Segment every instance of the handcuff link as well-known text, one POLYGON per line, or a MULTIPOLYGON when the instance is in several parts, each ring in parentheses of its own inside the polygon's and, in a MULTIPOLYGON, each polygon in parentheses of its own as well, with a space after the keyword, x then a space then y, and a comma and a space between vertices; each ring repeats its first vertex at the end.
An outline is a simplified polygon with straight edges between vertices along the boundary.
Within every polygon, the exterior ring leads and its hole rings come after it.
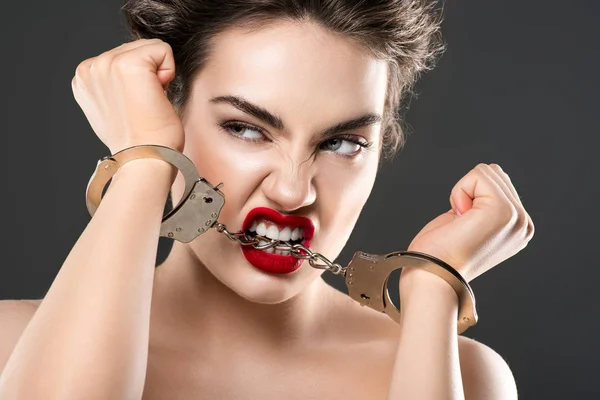
POLYGON ((459 333, 476 324, 478 319, 475 306, 475 299, 472 289, 460 273, 443 261, 427 254, 415 252, 402 251, 381 255, 374 255, 359 251, 355 253, 350 263, 345 267, 331 261, 321 254, 313 251, 301 244, 292 244, 256 234, 251 236, 242 231, 238 232, 230 232, 224 224, 217 221, 225 202, 225 197, 221 190, 222 184, 214 186, 204 179, 200 177, 192 161, 183 154, 168 147, 156 145, 140 145, 125 149, 111 156, 102 158, 98 163, 86 189, 86 203, 89 213, 93 216, 99 205, 105 188, 108 182, 122 165, 129 161, 142 158, 152 158, 165 160, 180 170, 185 180, 185 188, 181 200, 162 220, 160 236, 186 243, 213 228, 222 233, 229 239, 245 246, 251 246, 261 251, 272 247, 284 251, 289 251, 291 256, 308 261, 311 267, 324 270, 344 277, 349 296, 362 305, 386 314, 393 320, 400 324, 400 310, 391 301, 387 287, 391 273, 398 269, 406 267, 415 267, 424 269, 440 277, 450 284, 458 296, 459 306, 457 327, 459 333))

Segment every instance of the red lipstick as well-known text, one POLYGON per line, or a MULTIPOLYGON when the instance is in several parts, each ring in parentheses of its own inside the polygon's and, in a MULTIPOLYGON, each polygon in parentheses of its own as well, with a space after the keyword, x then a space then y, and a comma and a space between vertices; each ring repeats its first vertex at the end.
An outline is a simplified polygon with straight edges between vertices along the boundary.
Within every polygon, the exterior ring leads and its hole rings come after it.
MULTIPOLYGON (((276 274, 287 274, 296 271, 302 264, 304 260, 298 259, 290 255, 288 256, 279 255, 261 250, 254 249, 252 246, 241 246, 241 251, 248 262, 256 268, 269 273, 276 274)), ((251 210, 246 217, 242 226, 242 230, 248 230, 256 219, 263 218, 268 220, 280 226, 289 226, 293 228, 298 227, 304 230, 302 244, 308 248, 314 233, 314 225, 309 218, 298 216, 285 216, 274 210, 266 207, 258 207, 251 210)))

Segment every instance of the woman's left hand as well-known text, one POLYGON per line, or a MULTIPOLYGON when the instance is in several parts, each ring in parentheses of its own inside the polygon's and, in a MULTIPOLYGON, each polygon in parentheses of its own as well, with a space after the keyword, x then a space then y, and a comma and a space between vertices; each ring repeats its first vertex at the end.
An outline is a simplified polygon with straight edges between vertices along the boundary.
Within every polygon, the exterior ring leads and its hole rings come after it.
MULTIPOLYGON (((451 210, 439 216, 427 224, 412 241, 407 250, 425 253, 440 259, 453 266, 468 282, 524 249, 534 235, 534 226, 531 218, 526 211, 508 175, 496 164, 487 164, 481 163, 465 175, 452 189, 450 198, 451 210)), ((402 270, 403 275, 411 269, 402 270)))

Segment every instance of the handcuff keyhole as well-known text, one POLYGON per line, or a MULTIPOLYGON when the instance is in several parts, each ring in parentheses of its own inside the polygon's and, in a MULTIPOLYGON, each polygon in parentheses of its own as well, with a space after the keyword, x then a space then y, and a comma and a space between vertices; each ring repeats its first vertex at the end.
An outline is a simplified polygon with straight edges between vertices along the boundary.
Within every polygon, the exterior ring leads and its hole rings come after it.
POLYGON ((370 297, 365 294, 361 294, 361 298, 366 300, 370 300, 370 297))
POLYGON ((210 197, 204 197, 203 199, 205 203, 209 204, 212 203, 213 199, 210 197))

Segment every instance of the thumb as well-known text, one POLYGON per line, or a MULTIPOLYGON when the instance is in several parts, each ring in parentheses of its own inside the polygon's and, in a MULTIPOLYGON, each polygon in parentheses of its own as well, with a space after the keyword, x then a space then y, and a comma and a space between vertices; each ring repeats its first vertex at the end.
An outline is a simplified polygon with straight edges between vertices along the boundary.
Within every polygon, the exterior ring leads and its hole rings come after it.
POLYGON ((170 81, 174 78, 176 67, 173 52, 171 46, 166 42, 159 40, 150 40, 138 48, 139 50, 144 52, 145 62, 150 71, 155 73, 161 85, 165 88, 170 81))
POLYGON ((457 216, 460 216, 472 208, 473 202, 470 196, 458 187, 458 191, 455 187, 450 196, 450 202, 452 209, 457 216))
POLYGON ((460 180, 453 188, 450 197, 450 202, 454 211, 459 215, 464 213, 473 208, 485 208, 495 203, 500 199, 505 199, 506 196, 500 187, 484 170, 490 166, 482 163, 475 167, 460 180))
POLYGON ((171 82, 175 75, 175 70, 173 69, 159 69, 157 72, 157 77, 162 86, 164 90, 166 90, 170 82, 171 82))

